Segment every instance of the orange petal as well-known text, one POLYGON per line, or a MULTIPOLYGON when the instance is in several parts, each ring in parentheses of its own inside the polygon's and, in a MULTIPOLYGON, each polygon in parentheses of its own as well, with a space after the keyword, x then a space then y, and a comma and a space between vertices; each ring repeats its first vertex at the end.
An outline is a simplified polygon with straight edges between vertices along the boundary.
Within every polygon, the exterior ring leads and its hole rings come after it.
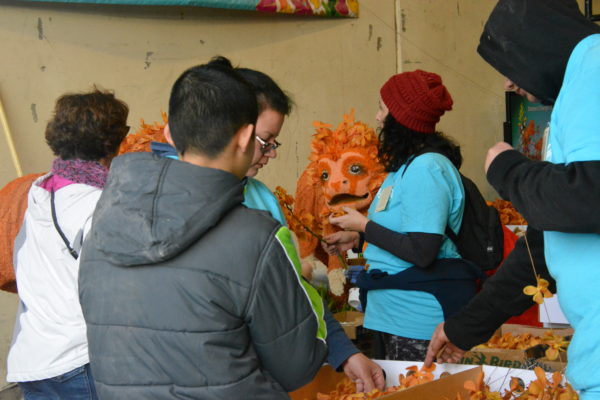
POLYGON ((478 389, 474 382, 469 380, 464 383, 464 388, 470 391, 471 392, 477 392, 478 390, 478 389))
POLYGON ((528 388, 528 392, 531 394, 536 395, 540 394, 542 390, 541 387, 541 386, 537 380, 532 382, 531 382, 528 388))
POLYGON ((537 293, 538 291, 537 287, 531 286, 533 285, 528 285, 523 289, 523 293, 527 295, 533 295, 537 293))
POLYGON ((550 298, 554 296, 553 295, 550 291, 546 289, 542 289, 541 292, 542 292, 544 297, 546 298, 550 298))
POLYGON ((533 297, 533 301, 540 305, 543 304, 544 300, 543 299, 543 294, 542 296, 541 292, 537 292, 533 297))
POLYGON ((555 386, 558 386, 562 381, 562 374, 559 372, 557 371, 552 374, 552 376, 553 382, 555 386))
POLYGON ((545 372, 544 371, 541 367, 536 367, 535 366, 534 371, 540 383, 544 386, 546 385, 546 381, 547 381, 545 372))
POLYGON ((436 368, 436 364, 434 363, 432 363, 430 367, 425 367, 424 365, 421 369, 421 371, 430 372, 434 371, 436 368))
POLYGON ((548 348, 545 352, 546 357, 550 360, 552 361, 557 359, 559 354, 559 352, 557 349, 553 348, 548 348))
POLYGON ((518 378, 514 377, 512 377, 510 383, 510 390, 513 391, 518 391, 516 390, 522 391, 523 388, 522 387, 518 378))
POLYGON ((546 280, 542 278, 539 278, 537 282, 537 286, 541 288, 547 288, 549 286, 549 282, 546 280))

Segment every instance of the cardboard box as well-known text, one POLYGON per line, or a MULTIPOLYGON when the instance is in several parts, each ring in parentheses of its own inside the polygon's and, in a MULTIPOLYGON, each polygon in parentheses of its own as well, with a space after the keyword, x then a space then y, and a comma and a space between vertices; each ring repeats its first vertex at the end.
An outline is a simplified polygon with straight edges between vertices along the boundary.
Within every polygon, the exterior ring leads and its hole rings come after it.
POLYGON ((563 328, 557 329, 543 328, 524 325, 512 324, 503 324, 500 329, 499 332, 503 333, 510 332, 514 334, 530 333, 537 336, 542 336, 548 331, 553 331, 555 334, 563 336, 572 336, 574 331, 573 328, 563 328))
POLYGON ((547 372, 560 372, 564 374, 566 370, 567 365, 566 361, 557 360, 551 361, 544 357, 536 360, 537 365, 539 366, 547 372))
POLYGON ((349 338, 354 340, 357 337, 356 332, 357 327, 362 326, 364 318, 364 314, 360 312, 356 311, 343 311, 338 313, 333 314, 334 318, 340 323, 346 334, 349 338))
MULTIPOLYGON (((388 400, 433 400, 452 399, 456 398, 456 394, 460 393, 463 399, 469 398, 469 392, 464 388, 464 384, 467 380, 471 380, 475 381, 482 367, 475 367, 449 376, 383 396, 378 398, 388 400)), ((327 394, 336 389, 337 385, 344 379, 345 374, 336 372, 329 366, 323 366, 313 381, 307 385, 289 394, 292 400, 315 400, 318 393, 327 394)))
MULTIPOLYGON (((420 400, 455 399, 458 392, 464 400, 469 398, 469 393, 464 388, 464 383, 468 380, 476 381, 479 372, 483 370, 486 384, 490 385, 490 390, 504 392, 510 384, 510 377, 520 378, 526 385, 537 378, 533 371, 485 366, 474 367, 469 365, 449 364, 438 364, 434 374, 436 381, 427 383, 381 397, 381 399, 392 400, 420 400), (446 371, 452 375, 439 379, 439 376, 446 371)), ((344 374, 336 372, 330 367, 326 365, 319 372, 312 382, 290 394, 292 400, 315 400, 317 393, 330 394, 344 378, 344 374)), ((415 365, 420 368, 423 362, 403 361, 373 360, 386 372, 386 386, 395 386, 399 384, 398 377, 399 373, 406 374, 406 368, 415 365)))
MULTIPOLYGON (((479 348, 474 348, 465 353, 459 364, 478 365, 487 365, 508 368, 533 369, 537 364, 536 360, 545 356, 545 346, 541 345, 522 350, 479 348)), ((563 336, 569 336, 573 334, 573 328, 559 329, 551 329, 512 324, 505 324, 495 333, 501 335, 510 332, 514 335, 529 333, 536 336, 543 336, 547 331, 552 330, 555 334, 563 336)))
POLYGON ((336 389, 337 386, 344 378, 346 374, 337 372, 329 365, 324 365, 319 371, 313 380, 313 381, 302 387, 294 391, 289 393, 291 400, 311 400, 315 399, 318 392, 327 394, 336 389))

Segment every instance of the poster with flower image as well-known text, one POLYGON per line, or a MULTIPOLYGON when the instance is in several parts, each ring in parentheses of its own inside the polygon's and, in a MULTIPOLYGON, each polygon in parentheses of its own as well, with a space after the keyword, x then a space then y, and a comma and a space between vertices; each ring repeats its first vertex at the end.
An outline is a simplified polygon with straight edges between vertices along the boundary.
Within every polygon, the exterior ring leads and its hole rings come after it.
POLYGON ((256 11, 268 13, 278 13, 310 16, 331 17, 358 17, 359 11, 359 4, 358 0, 20 0, 23 1, 31 1, 75 3, 114 4, 145 5, 178 6, 188 6, 218 8, 256 11))
POLYGON ((546 130, 549 125, 552 106, 544 105, 537 103, 533 103, 526 99, 512 92, 506 92, 507 119, 505 129, 505 141, 509 143, 516 149, 530 158, 536 160, 543 160, 544 136, 546 130))

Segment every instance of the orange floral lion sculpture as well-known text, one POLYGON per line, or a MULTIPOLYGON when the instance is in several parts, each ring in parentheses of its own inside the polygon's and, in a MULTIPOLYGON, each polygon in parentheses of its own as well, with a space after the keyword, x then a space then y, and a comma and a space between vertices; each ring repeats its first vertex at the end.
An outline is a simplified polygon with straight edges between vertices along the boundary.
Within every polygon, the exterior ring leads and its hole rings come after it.
MULTIPOLYGON (((311 145, 312 151, 309 157, 310 162, 298 180, 293 208, 295 216, 318 236, 325 236, 339 230, 328 222, 329 215, 343 213, 342 207, 351 207, 366 214, 369 206, 386 176, 384 169, 378 158, 378 138, 374 131, 361 121, 355 121, 353 109, 349 114, 344 115, 344 119, 334 131, 330 125, 318 121, 313 124, 316 129, 311 145)), ((310 234, 296 223, 289 224, 298 237, 301 258, 305 259, 313 255, 327 266, 330 291, 336 296, 342 296, 346 283, 343 258, 326 254, 320 245, 319 240, 314 234, 310 234)))

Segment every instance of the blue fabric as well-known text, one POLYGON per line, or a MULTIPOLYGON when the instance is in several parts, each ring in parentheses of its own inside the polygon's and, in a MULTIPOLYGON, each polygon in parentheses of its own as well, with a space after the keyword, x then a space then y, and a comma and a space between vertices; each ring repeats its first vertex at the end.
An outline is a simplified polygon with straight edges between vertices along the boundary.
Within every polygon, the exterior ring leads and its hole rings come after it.
POLYGON ((346 277, 349 281, 351 284, 355 285, 357 277, 361 272, 365 271, 365 266, 363 265, 349 265, 346 271, 346 277))
POLYGON ((579 394, 579 399, 582 400, 600 400, 600 391, 581 391, 579 394))
MULTIPOLYGON (((561 309, 576 331, 568 349, 568 360, 567 375, 574 388, 582 391, 582 399, 598 399, 600 390, 600 308, 600 298, 597 293, 600 282, 600 234, 577 234, 546 231, 544 235, 545 241, 545 255, 549 270, 557 282, 557 291, 561 309), (585 394, 588 390, 596 393, 585 394)), ((553 163, 569 163, 577 161, 600 160, 600 33, 588 37, 580 42, 573 51, 569 60, 562 86, 551 116, 550 133, 547 151, 547 160, 553 163)))
POLYGON ((86 364, 62 375, 48 379, 36 381, 18 383, 23 393, 25 400, 98 400, 89 364, 86 364))
POLYGON ((359 351, 349 338, 348 338, 340 324, 333 316, 326 305, 325 310, 324 317, 327 329, 327 336, 326 340, 328 348, 327 362, 335 369, 339 371, 342 365, 350 356, 359 352, 359 351))
MULTIPOLYGON (((363 293, 369 290, 390 289, 414 290, 422 291, 432 294, 441 305, 445 319, 456 313, 469 302, 472 297, 477 293, 478 285, 477 280, 483 281, 486 277, 479 267, 469 261, 459 258, 452 258, 448 259, 439 259, 432 265, 427 268, 412 267, 393 275, 375 269, 363 270, 356 279, 357 286, 361 289, 361 301, 365 302, 363 293)), ((363 304, 363 309, 366 309, 366 304, 363 304)))
MULTIPOLYGON (((458 171, 446 157, 437 153, 426 153, 415 158, 403 176, 405 165, 395 172, 389 174, 380 189, 369 210, 369 219, 387 228, 401 233, 416 232, 439 234, 443 235, 448 224, 455 232, 461 225, 464 208, 464 191, 458 171), (384 210, 376 211, 382 192, 387 187, 392 187, 392 193, 384 210)), ((442 307, 433 294, 425 292, 383 289, 369 292, 364 324, 367 328, 413 339, 429 340, 436 326, 444 320, 442 307)), ((402 272, 413 265, 376 246, 369 244, 364 254, 371 268, 392 274, 402 272)), ((455 246, 448 238, 444 238, 437 258, 461 258, 455 246)))
POLYGON ((268 187, 258 180, 251 178, 247 178, 247 182, 245 186, 244 195, 244 200, 243 204, 249 208, 261 210, 269 212, 275 219, 279 221, 282 225, 287 226, 287 222, 278 201, 276 197, 268 188, 268 187))
POLYGON ((177 150, 174 147, 167 143, 155 142, 151 142, 150 147, 153 153, 157 155, 174 159, 179 159, 177 150))

